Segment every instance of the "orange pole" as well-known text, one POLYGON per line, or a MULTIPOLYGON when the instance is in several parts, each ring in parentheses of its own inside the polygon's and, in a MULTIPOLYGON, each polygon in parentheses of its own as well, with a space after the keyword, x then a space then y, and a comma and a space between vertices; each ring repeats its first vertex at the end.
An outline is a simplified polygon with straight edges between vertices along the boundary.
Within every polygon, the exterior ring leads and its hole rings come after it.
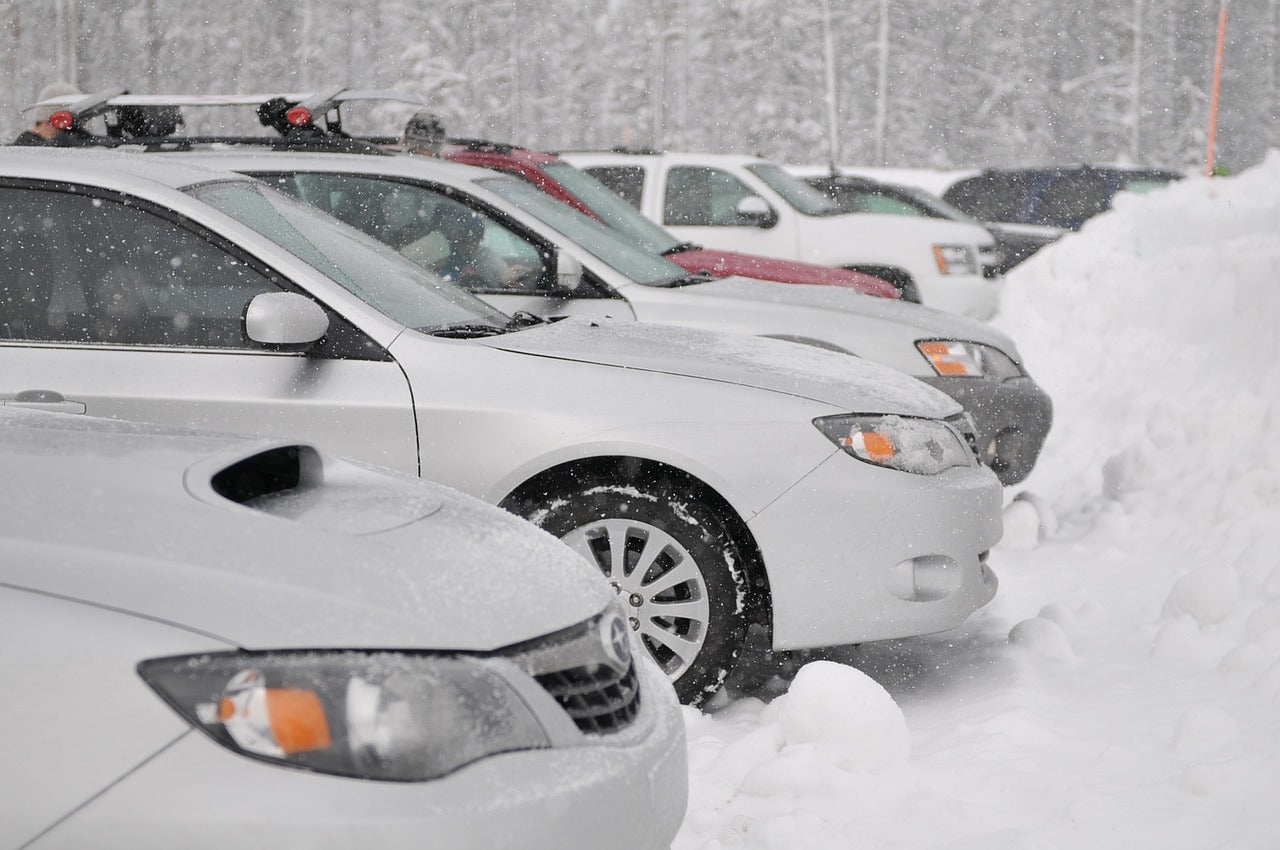
POLYGON ((1206 177, 1212 177, 1215 165, 1215 153, 1222 70, 1228 12, 1228 0, 1223 0, 1220 9, 1211 98, 1205 171, 1206 177))

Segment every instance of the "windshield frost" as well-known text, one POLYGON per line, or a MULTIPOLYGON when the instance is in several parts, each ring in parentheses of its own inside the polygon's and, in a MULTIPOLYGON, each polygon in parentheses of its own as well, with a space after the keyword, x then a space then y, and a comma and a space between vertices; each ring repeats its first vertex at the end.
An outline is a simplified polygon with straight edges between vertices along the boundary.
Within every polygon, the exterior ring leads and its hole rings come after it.
POLYGON ((841 214, 842 210, 835 202, 819 190, 784 170, 779 166, 771 164, 756 164, 748 166, 748 170, 757 176, 776 192, 790 205, 802 214, 813 216, 828 216, 841 214))
POLYGON ((432 329, 454 324, 484 321, 500 326, 506 324, 506 317, 471 294, 426 271, 380 243, 330 217, 265 186, 251 183, 226 182, 189 187, 186 192, 261 234, 398 323, 417 329, 432 329))
POLYGON ((505 177, 496 177, 475 181, 480 185, 541 220, 600 260, 631 280, 645 285, 660 286, 687 276, 687 272, 676 264, 638 247, 635 242, 550 196, 526 182, 505 177))

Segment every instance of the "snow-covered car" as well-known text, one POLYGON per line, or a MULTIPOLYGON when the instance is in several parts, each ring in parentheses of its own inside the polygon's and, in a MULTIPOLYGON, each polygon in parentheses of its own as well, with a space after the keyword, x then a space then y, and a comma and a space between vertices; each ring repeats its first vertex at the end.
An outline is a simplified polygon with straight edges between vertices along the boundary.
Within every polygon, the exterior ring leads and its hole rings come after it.
POLYGON ((990 318, 997 309, 1002 280, 983 276, 979 253, 994 248, 994 240, 983 228, 957 222, 844 212, 826 196, 780 166, 757 157, 741 155, 622 150, 609 152, 562 152, 561 157, 589 173, 681 239, 721 249, 750 252, 863 271, 895 284, 907 300, 981 319, 990 318))
POLYGON ((446 488, 335 458, 309 445, 285 440, 237 437, 20 409, 50 403, 32 396, 0 406, 0 671, 7 689, 0 711, 0 844, 6 847, 317 847, 321 846, 566 848, 592 845, 605 834, 611 847, 666 848, 685 814, 687 775, 683 723, 671 686, 631 639, 617 597, 588 564, 561 544, 507 513, 446 488))
POLYGON ((519 179, 415 156, 398 157, 211 151, 190 155, 196 161, 258 176, 398 249, 425 268, 446 275, 501 310, 549 317, 576 316, 636 320, 789 340, 856 355, 909 374, 957 399, 972 417, 979 456, 1007 486, 1022 481, 1032 470, 1052 422, 1052 401, 1025 371, 1012 340, 986 323, 908 303, 866 297, 832 286, 779 286, 741 278, 710 280, 695 276, 632 243, 519 179), (453 258, 452 245, 474 237, 479 261, 463 265, 453 258), (571 257, 586 271, 564 274, 550 259, 571 257), (458 233, 468 223, 475 233, 458 233))
MULTIPOLYGON (((687 701, 714 694, 732 667, 752 620, 769 625, 777 648, 813 647, 951 629, 992 597, 997 584, 982 555, 1001 535, 1001 487, 965 444, 963 410, 948 396, 883 366, 810 346, 629 322, 508 316, 357 231, 254 180, 158 155, 11 149, 0 154, 1 261, 8 272, 0 282, 0 390, 96 415, 258 434, 290 434, 347 456, 440 481, 531 519, 599 565, 622 599, 630 627, 687 701)), ((576 256, 529 256, 557 275, 582 279, 576 256)), ((353 164, 378 159, 415 165, 409 157, 351 157, 353 164)), ((360 206, 366 199, 350 192, 331 201, 360 206)), ((541 587, 522 588, 528 605, 538 605, 541 587)))
POLYGON ((644 216, 634 207, 590 175, 552 154, 489 141, 458 139, 444 146, 441 156, 450 161, 516 174, 558 200, 598 219, 654 253, 660 254, 691 273, 702 273, 718 278, 741 276, 781 283, 842 286, 880 297, 900 298, 899 290, 879 278, 846 269, 760 255, 711 249, 681 240, 644 216))

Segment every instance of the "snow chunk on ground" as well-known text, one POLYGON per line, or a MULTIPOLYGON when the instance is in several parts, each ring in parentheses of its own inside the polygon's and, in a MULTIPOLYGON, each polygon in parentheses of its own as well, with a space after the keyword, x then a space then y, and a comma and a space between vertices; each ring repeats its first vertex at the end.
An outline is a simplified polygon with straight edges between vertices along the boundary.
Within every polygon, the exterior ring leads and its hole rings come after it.
POLYGON ((1044 617, 1037 617, 1019 622, 1009 633, 1010 642, 1026 649, 1036 657, 1044 660, 1057 662, 1068 661, 1075 657, 1069 638, 1058 623, 1044 617))
POLYGON ((902 711, 884 688, 864 673, 854 668, 828 661, 815 661, 803 667, 796 676, 779 713, 779 720, 784 738, 788 744, 816 743, 837 752, 843 766, 875 772, 907 761, 910 750, 910 737, 902 711))

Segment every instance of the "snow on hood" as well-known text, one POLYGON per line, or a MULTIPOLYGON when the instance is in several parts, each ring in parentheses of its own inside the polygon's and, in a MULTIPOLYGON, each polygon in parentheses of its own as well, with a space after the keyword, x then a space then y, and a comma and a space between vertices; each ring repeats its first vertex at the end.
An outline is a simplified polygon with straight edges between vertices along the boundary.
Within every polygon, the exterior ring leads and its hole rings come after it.
POLYGON ((814 400, 847 412, 890 413, 941 418, 957 413, 961 407, 949 397, 897 371, 850 356, 809 346, 743 335, 723 334, 693 329, 627 321, 568 319, 480 341, 487 345, 506 351, 718 381, 814 400))
POLYGON ((299 516, 299 504, 267 512, 204 495, 185 474, 216 454, 227 463, 284 442, 201 435, 58 414, 0 414, 0 463, 8 485, 0 490, 0 575, 7 582, 171 622, 247 648, 421 648, 487 650, 540 636, 579 622, 603 610, 614 595, 587 563, 549 535, 503 511, 445 487, 323 456, 325 494, 318 517, 299 516), (338 523, 343 501, 351 515, 338 523))
MULTIPOLYGON (((907 330, 913 333, 915 339, 944 339, 979 342, 996 347, 1018 360, 1017 347, 1010 336, 987 323, 910 302, 868 297, 846 289, 824 286, 791 285, 783 286, 742 277, 732 277, 686 287, 680 290, 688 294, 741 300, 768 305, 801 307, 839 314, 855 344, 859 335, 884 335, 877 326, 892 322, 895 331, 907 330)), ((861 356, 870 356, 861 349, 852 349, 861 356)))

